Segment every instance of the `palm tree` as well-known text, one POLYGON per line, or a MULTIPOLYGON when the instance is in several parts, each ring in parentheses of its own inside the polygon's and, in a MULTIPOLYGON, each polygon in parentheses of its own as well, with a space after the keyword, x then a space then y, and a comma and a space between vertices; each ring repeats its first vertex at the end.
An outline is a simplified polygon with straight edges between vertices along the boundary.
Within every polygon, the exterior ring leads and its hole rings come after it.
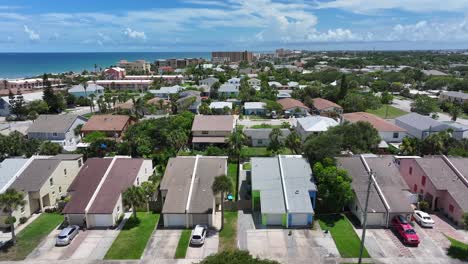
POLYGON ((89 97, 90 102, 90 106, 91 112, 94 112, 94 99, 96 96, 95 94, 91 94, 89 97))
POLYGON ((293 131, 286 137, 285 142, 286 147, 290 149, 292 153, 299 154, 303 151, 301 151, 302 147, 302 141, 301 136, 295 131, 293 131))
POLYGON ((228 138, 226 143, 229 145, 229 151, 231 152, 231 156, 239 158, 241 147, 246 143, 247 139, 245 135, 242 130, 237 128, 228 138))
POLYGON ((451 120, 455 122, 460 114, 462 113, 462 109, 459 105, 455 104, 449 108, 449 113, 451 117, 451 120))
POLYGON ((149 212, 149 202, 153 200, 154 194, 156 191, 156 185, 155 183, 150 181, 146 181, 141 184, 141 188, 145 196, 145 200, 147 208, 147 212, 149 212))
POLYGON ((231 179, 229 178, 225 175, 220 175, 215 178, 213 183, 212 186, 212 190, 214 195, 220 194, 221 196, 221 211, 222 215, 221 222, 221 229, 219 230, 222 230, 224 225, 224 194, 227 193, 231 192, 233 187, 232 184, 231 179))
POLYGON ((278 128, 273 128, 269 135, 269 138, 270 142, 267 148, 267 150, 271 151, 276 154, 280 152, 283 146, 282 141, 281 143, 281 138, 283 135, 280 129, 278 128))
POLYGON ((24 206, 25 203, 23 194, 13 189, 7 189, 4 193, 0 194, 0 205, 3 209, 3 210, 8 216, 6 220, 5 219, 5 224, 10 225, 13 245, 14 244, 16 243, 16 239, 14 223, 16 222, 16 218, 12 215, 14 211, 16 211, 20 206, 24 206))
POLYGON ((144 202, 145 200, 145 196, 144 192, 142 188, 137 186, 130 186, 123 194, 123 200, 124 204, 129 205, 132 209, 134 218, 137 219, 137 215, 136 208, 137 206, 141 206, 144 202))
POLYGON ((88 84, 85 80, 85 82, 83 82, 82 86, 83 86, 85 94, 85 98, 89 98, 87 96, 87 90, 88 84))

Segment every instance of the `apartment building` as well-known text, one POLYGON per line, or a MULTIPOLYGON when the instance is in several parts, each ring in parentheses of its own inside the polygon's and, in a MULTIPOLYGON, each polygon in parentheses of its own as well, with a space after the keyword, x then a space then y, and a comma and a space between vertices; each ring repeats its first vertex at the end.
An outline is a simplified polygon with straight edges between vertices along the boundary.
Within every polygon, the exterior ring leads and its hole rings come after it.
POLYGON ((212 62, 217 63, 243 62, 242 61, 250 62, 253 60, 253 56, 252 52, 244 51, 222 52, 224 51, 214 51, 216 52, 212 52, 212 62))
POLYGON ((150 63, 145 61, 146 60, 137 60, 133 62, 130 62, 126 60, 121 60, 118 65, 119 67, 124 69, 128 72, 149 72, 151 68, 150 63))

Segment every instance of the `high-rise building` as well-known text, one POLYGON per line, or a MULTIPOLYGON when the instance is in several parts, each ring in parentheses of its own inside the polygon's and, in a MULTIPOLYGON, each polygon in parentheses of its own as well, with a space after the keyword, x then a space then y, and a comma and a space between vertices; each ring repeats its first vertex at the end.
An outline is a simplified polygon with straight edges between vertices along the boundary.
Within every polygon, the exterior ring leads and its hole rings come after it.
POLYGON ((227 52, 221 52, 215 51, 217 52, 212 52, 212 62, 216 63, 243 62, 241 61, 251 62, 253 58, 253 56, 252 52, 245 51, 227 52))

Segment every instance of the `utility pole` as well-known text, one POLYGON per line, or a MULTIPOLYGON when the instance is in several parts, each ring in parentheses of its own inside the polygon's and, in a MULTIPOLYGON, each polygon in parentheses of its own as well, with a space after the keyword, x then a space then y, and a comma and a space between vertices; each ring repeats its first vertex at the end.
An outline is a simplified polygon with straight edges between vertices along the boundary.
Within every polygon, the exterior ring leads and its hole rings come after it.
POLYGON ((369 175, 368 182, 368 186, 366 196, 366 200, 365 204, 364 213, 363 218, 364 216, 363 223, 363 228, 361 240, 360 250, 358 264, 361 264, 362 262, 362 258, 364 246, 367 223, 367 214, 368 204, 370 193, 370 192, 372 185, 373 172, 371 169, 368 173, 369 175))

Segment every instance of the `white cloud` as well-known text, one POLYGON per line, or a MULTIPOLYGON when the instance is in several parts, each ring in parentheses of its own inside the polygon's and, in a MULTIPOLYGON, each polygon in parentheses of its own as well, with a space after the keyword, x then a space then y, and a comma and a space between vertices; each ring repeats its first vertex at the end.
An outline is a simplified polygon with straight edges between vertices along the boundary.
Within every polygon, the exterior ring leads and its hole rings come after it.
POLYGON ((357 13, 371 13, 384 10, 396 9, 419 13, 424 12, 442 11, 457 12, 461 12, 468 11, 468 1, 464 0, 444 0, 443 2, 439 0, 338 0, 326 1, 320 0, 317 4, 317 8, 337 8, 357 13))
POLYGON ((28 26, 24 25, 24 32, 28 34, 29 38, 31 41, 35 41, 40 40, 40 35, 33 30, 28 28, 28 26))
POLYGON ((20 14, 14 13, 0 13, 0 19, 17 20, 18 20, 22 21, 27 19, 27 17, 20 14))
POLYGON ((141 31, 132 30, 131 28, 126 28, 124 31, 124 35, 132 39, 137 39, 146 40, 146 36, 145 32, 141 31))
POLYGON ((398 23, 387 36, 386 40, 390 40, 427 41, 438 41, 442 42, 447 41, 468 41, 468 17, 459 21, 439 22, 430 22, 423 20, 416 23, 403 25, 398 23))

